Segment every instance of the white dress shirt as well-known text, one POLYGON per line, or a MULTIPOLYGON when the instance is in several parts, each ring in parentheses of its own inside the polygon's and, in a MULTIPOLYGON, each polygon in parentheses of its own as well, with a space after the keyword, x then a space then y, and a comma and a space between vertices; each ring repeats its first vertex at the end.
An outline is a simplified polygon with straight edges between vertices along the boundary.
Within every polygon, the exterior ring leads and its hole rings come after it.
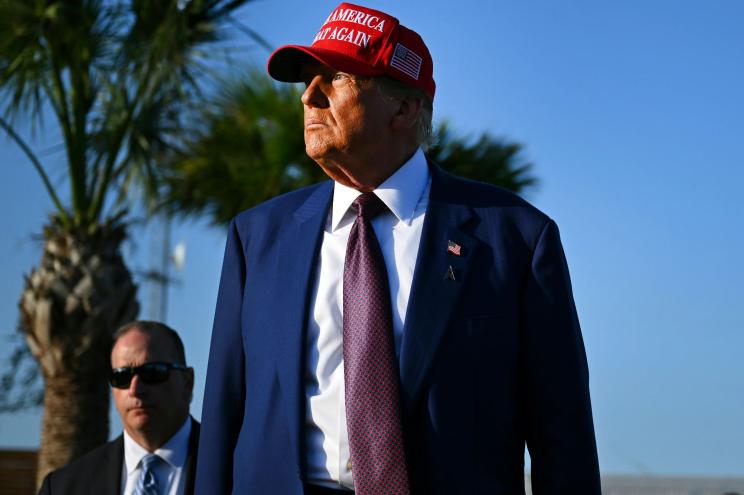
MULTIPOLYGON (((188 451, 189 441, 191 430, 191 418, 188 416, 181 428, 160 448, 153 452, 166 462, 157 462, 154 472, 159 488, 159 492, 163 495, 184 495, 186 476, 184 472, 188 451)), ((122 470, 121 495, 132 495, 142 472, 140 461, 149 452, 141 446, 124 431, 124 464, 122 470)))
MULTIPOLYGON (((308 467, 308 482, 331 487, 355 488, 351 469, 344 396, 343 346, 343 273, 347 242, 356 214, 350 207, 361 192, 335 182, 332 206, 324 230, 309 318, 306 346, 307 365, 305 380, 305 391, 307 400, 305 432, 308 467)), ((407 307, 430 188, 430 175, 424 154, 420 148, 408 161, 374 191, 389 209, 372 220, 372 225, 380 245, 386 266, 390 288, 393 325, 396 353, 399 353, 407 307)))

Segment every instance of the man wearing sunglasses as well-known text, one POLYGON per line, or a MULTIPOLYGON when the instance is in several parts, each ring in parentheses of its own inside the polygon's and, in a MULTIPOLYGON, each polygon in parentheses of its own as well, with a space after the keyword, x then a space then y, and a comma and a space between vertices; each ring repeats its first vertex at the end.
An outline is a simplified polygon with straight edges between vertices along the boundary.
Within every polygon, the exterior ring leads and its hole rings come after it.
POLYGON ((39 493, 49 495, 91 493, 102 494, 183 495, 192 493, 200 424, 188 415, 194 380, 193 368, 186 366, 183 343, 175 331, 162 323, 150 321, 137 321, 126 325, 115 333, 111 358, 112 368, 110 376, 113 398, 125 431, 113 441, 87 454, 63 468, 48 474, 39 493))

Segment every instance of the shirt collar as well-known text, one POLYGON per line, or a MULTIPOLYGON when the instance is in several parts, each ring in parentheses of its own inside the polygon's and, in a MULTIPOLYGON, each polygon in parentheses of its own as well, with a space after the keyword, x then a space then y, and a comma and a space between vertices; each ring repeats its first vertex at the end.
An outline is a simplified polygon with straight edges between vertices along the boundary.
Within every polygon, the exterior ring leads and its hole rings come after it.
MULTIPOLYGON (((429 180, 429 172, 427 162, 423 152, 420 147, 409 160, 377 188, 373 191, 399 220, 405 222, 408 226, 412 222, 416 206, 425 190, 429 180)), ((331 231, 335 231, 340 225, 353 202, 362 192, 336 182, 334 185, 333 202, 331 214, 331 231)))
MULTIPOLYGON (((161 447, 153 452, 175 468, 180 468, 185 464, 188 451, 188 446, 191 429, 191 418, 187 417, 185 422, 175 434, 161 447)), ((130 476, 138 466, 142 458, 149 453, 146 449, 137 443, 125 430, 123 434, 124 438, 124 445, 125 463, 127 472, 130 476)))

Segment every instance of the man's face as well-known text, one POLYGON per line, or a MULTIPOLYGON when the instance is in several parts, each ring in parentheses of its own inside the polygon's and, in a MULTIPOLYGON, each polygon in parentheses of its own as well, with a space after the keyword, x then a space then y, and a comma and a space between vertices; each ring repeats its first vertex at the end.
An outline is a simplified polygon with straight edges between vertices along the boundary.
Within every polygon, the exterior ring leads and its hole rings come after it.
MULTIPOLYGON (((127 389, 112 388, 113 397, 125 429, 133 438, 146 437, 158 437, 165 433, 174 434, 187 418, 193 386, 193 370, 177 370, 171 369, 166 381, 153 384, 144 383, 139 375, 134 375, 127 389)), ((144 332, 134 328, 119 338, 112 349, 111 362, 113 368, 137 366, 150 362, 178 362, 172 341, 165 334, 144 332)))
POLYGON ((382 95, 371 79, 364 80, 318 63, 307 63, 302 70, 302 77, 307 87, 302 97, 304 109, 304 135, 307 154, 321 166, 331 178, 354 188, 358 179, 364 179, 370 171, 364 170, 377 160, 381 146, 385 145, 394 111, 394 104, 382 95))

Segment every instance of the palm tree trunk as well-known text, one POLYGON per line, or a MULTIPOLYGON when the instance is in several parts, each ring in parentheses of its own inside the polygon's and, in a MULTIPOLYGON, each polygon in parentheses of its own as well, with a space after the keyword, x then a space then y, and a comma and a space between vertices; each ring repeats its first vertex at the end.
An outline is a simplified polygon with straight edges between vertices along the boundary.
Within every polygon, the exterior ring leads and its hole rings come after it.
POLYGON ((138 311, 136 288, 120 254, 120 245, 125 237, 125 227, 117 224, 99 226, 93 233, 64 231, 55 219, 45 229, 44 251, 40 265, 27 277, 19 305, 21 316, 20 327, 44 377, 44 411, 37 477, 37 487, 49 472, 62 466, 106 441, 108 434, 109 391, 108 380, 110 365, 111 335, 121 325, 134 319, 138 311))
POLYGON ((40 446, 37 485, 39 485, 47 473, 64 465, 107 441, 109 422, 109 392, 107 384, 94 376, 78 373, 71 373, 45 380, 44 409, 42 432, 43 441, 40 446))

